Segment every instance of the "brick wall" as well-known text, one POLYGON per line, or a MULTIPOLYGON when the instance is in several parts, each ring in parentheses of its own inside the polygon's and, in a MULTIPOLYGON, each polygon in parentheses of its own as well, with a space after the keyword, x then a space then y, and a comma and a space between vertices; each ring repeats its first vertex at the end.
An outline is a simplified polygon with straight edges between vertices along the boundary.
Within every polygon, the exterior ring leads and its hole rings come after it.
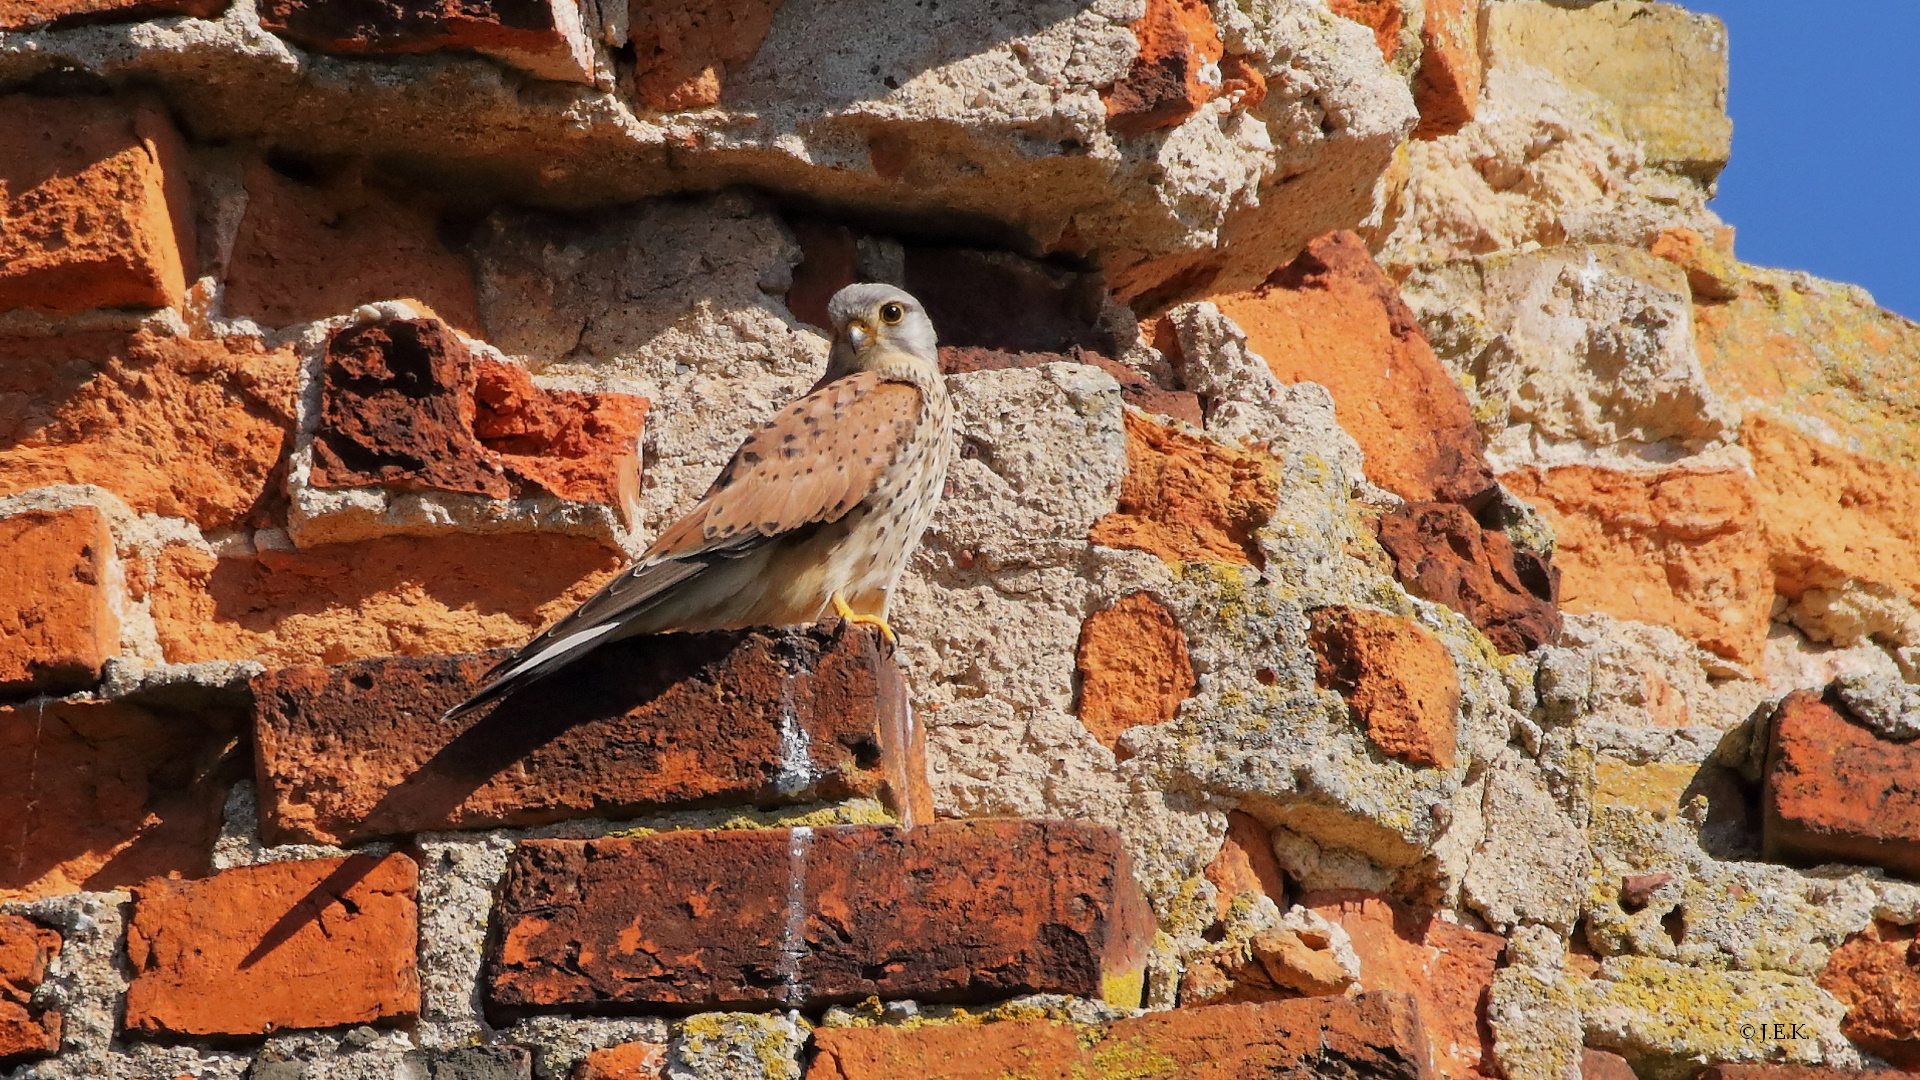
POLYGON ((1287 1077, 1822 1080, 1920 1064, 1919 572, 1912 551, 1920 331, 1849 287, 1743 265, 1705 199, 1728 151, 1723 30, 1670 4, 1375 0, 1035 5, 861 2, 0 0, 0 1067, 9 1077, 808 1080, 1287 1077), (593 592, 693 502, 744 435, 820 376, 827 296, 855 279, 912 289, 933 317, 963 440, 939 512, 892 600, 898 647, 843 623, 632 639, 606 646, 541 692, 446 721, 492 663, 593 592))

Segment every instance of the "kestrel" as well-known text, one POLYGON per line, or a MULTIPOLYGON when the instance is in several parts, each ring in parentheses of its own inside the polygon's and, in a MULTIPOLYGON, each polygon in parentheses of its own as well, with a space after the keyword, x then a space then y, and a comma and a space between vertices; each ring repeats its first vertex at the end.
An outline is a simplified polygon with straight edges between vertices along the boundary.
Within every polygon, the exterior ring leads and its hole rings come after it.
POLYGON ((557 671, 601 644, 636 635, 814 623, 830 610, 853 622, 876 624, 891 641, 895 635, 885 621, 891 592, 935 511, 954 452, 953 414, 938 363, 935 331, 920 302, 890 284, 852 284, 838 291, 827 306, 835 336, 825 374, 809 392, 745 439, 711 487, 686 515, 665 530, 631 567, 487 674, 487 685, 445 715, 452 719, 557 671))

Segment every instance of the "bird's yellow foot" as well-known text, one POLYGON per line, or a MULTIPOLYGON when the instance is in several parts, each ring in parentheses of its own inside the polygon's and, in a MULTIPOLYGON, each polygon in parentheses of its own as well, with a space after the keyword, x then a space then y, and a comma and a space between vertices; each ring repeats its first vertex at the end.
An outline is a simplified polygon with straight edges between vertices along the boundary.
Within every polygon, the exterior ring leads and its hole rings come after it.
POLYGON ((873 625, 878 627, 889 645, 897 645, 897 636, 883 617, 855 613, 839 593, 834 593, 830 600, 836 613, 848 623, 873 625))

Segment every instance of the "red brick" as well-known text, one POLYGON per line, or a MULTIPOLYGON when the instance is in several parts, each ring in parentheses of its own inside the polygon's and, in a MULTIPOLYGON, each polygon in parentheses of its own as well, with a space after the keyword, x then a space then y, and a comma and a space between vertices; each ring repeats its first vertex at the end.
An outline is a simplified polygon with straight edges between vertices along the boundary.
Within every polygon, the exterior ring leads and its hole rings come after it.
POLYGON ((666 0, 628 0, 629 38, 636 57, 634 88, 646 110, 672 112, 719 104, 728 68, 746 63, 757 53, 783 0, 699 0, 689 3, 666 0))
POLYGON ((486 54, 539 78, 583 83, 592 81, 592 46, 585 34, 576 0, 464 0, 456 5, 427 0, 395 0, 374 5, 347 0, 263 0, 258 6, 263 27, 309 49, 340 53, 413 54, 448 49, 470 50, 486 54))
POLYGON ((851 630, 677 634, 615 642, 596 650, 567 673, 495 707, 446 722, 440 715, 477 688, 479 676, 506 653, 370 660, 331 668, 294 666, 255 678, 255 732, 263 829, 276 841, 343 843, 422 830, 532 824, 588 815, 617 817, 660 808, 724 804, 774 805, 855 796, 879 796, 923 821, 932 819, 922 743, 912 737, 902 677, 869 628, 851 630))
POLYGON ((35 1004, 31 997, 48 974, 48 967, 62 946, 61 935, 19 916, 0 914, 0 1065, 53 1055, 59 1050, 62 1027, 62 1013, 35 1004))
POLYGON ((1373 31, 1376 45, 1389 63, 1399 54, 1405 18, 1401 0, 1329 0, 1329 9, 1339 16, 1361 23, 1373 31))
POLYGON ((1796 1065, 1738 1065, 1725 1064, 1706 1067, 1696 1074, 1696 1080, 1908 1080, 1912 1073, 1888 1069, 1851 1070, 1831 1067, 1796 1065))
POLYGON ((1451 504, 1411 502, 1381 517, 1376 524, 1378 540, 1393 562, 1394 576, 1416 595, 1449 606, 1466 616, 1504 654, 1525 653, 1540 645, 1557 641, 1562 627, 1557 605, 1559 572, 1544 559, 1514 547, 1503 533, 1483 528, 1465 507, 1451 504))
POLYGON ((439 241, 435 207, 366 183, 359 169, 342 169, 299 182, 255 161, 246 173, 247 201, 227 270, 222 312, 274 328, 349 313, 361 304, 404 298, 430 307, 439 317, 472 336, 482 334, 471 263, 439 241))
POLYGON ((126 997, 126 1031, 177 1036, 258 1035, 276 1030, 407 1021, 418 1014, 419 984, 416 969, 416 865, 398 852, 383 859, 367 856, 264 864, 225 871, 202 881, 155 879, 134 888, 134 912, 128 928, 128 961, 133 973, 126 997))
POLYGON ((1451 769, 1454 765, 1461 694, 1455 665, 1445 646, 1421 627, 1403 618, 1363 608, 1329 607, 1310 611, 1312 629, 1308 639, 1315 655, 1317 683, 1323 688, 1337 690, 1366 730, 1370 741, 1384 754, 1410 764, 1451 769))
POLYGON ((1182 1080, 1246 1080, 1257 1077, 1354 1076, 1424 1080, 1431 1076, 1428 1042, 1415 1001, 1405 995, 1377 993, 1152 1013, 1085 1029, 1049 1020, 1008 1021, 988 1024, 819 1028, 814 1033, 815 1056, 806 1080, 991 1080, 1011 1076, 1058 1080, 1097 1076, 1178 1077, 1182 1080))
POLYGON ((1874 733, 1823 702, 1815 691, 1797 691, 1784 698, 1773 716, 1763 793, 1763 846, 1767 859, 1803 862, 1854 862, 1882 866, 1906 876, 1920 876, 1920 786, 1913 781, 1920 773, 1920 742, 1896 743, 1879 739, 1874 733))
POLYGON ((1431 139, 1454 133, 1473 119, 1478 106, 1483 76, 1479 45, 1479 0, 1426 0, 1421 35, 1424 50, 1412 89, 1420 118, 1413 135, 1417 138, 1431 139))
POLYGON ((1909 1070, 1920 1068, 1920 943, 1916 943, 1916 927, 1878 921, 1866 931, 1850 936, 1831 956, 1817 983, 1848 1007, 1841 1028, 1842 1033, 1864 1049, 1898 1067, 1909 1070))
POLYGON ((1274 856, 1268 831, 1256 818, 1236 809, 1227 813, 1228 828, 1220 852, 1205 870, 1205 877, 1217 887, 1216 901, 1218 918, 1225 919, 1235 896, 1245 893, 1265 894, 1284 910, 1287 906, 1285 877, 1274 856))
POLYGON ((1215 304, 1247 333, 1249 348, 1264 358, 1276 377, 1287 383, 1313 381, 1330 390, 1340 426, 1353 436, 1365 455, 1367 478, 1410 501, 1461 502, 1475 507, 1491 494, 1495 484, 1466 395, 1431 350, 1414 315, 1356 234, 1343 230, 1314 239, 1298 257, 1251 292, 1212 297, 1215 304))
POLYGON ((524 371, 496 361, 476 362, 463 342, 444 323, 429 319, 406 319, 344 327, 329 338, 323 374, 321 430, 315 435, 312 481, 318 487, 353 487, 377 484, 399 491, 450 491, 502 498, 547 493, 610 503, 630 522, 637 493, 638 447, 647 401, 630 395, 538 390, 524 371))
POLYGON ((1184 633, 1169 611, 1149 594, 1135 593, 1088 617, 1082 628, 1075 659, 1082 679, 1078 717, 1098 741, 1117 752, 1118 736, 1129 727, 1162 723, 1173 718, 1182 703, 1193 694, 1196 683, 1184 633))
POLYGON ((290 347, 266 352, 252 339, 211 340, 163 337, 142 333, 82 332, 39 337, 0 337, 0 495, 56 484, 92 484, 114 492, 136 511, 189 519, 206 531, 246 524, 263 528, 279 523, 285 469, 292 444, 299 364, 290 347))
POLYGON ((15 95, 0 100, 7 122, 0 130, 0 231, 0 309, 25 305, 63 314, 101 307, 159 307, 177 304, 194 269, 193 210, 184 169, 184 149, 171 125, 159 111, 104 98, 47 99, 15 95))
POLYGON ((60 26, 84 23, 131 20, 173 15, 209 17, 224 11, 231 0, 0 0, 0 30, 31 30, 51 25, 60 26))
POLYGON ((1612 1052, 1590 1048, 1582 1048, 1582 1080, 1639 1080, 1624 1056, 1612 1052))
POLYGON ((82 890, 111 890, 160 874, 202 875, 210 871, 210 854, 232 770, 225 766, 232 731, 205 710, 182 716, 164 715, 131 704, 88 701, 61 701, 0 708, 0 820, 13 824, 0 832, 0 900, 21 900, 82 890))
POLYGON ((1250 1002, 1261 1002, 1340 994, 1355 981, 1332 954, 1330 940, 1323 938, 1310 942, 1298 932, 1282 928, 1270 928, 1255 935, 1244 944, 1230 944, 1190 960, 1180 983, 1180 1006, 1186 1008, 1250 1002))
POLYGON ((104 517, 93 507, 79 506, 64 510, 31 510, 0 519, 0 551, 8 554, 0 563, 0 692, 70 691, 98 682, 106 659, 119 651, 119 628, 104 575, 114 547, 104 517))
POLYGON ((569 1080, 655 1080, 665 1075, 668 1047, 662 1044, 647 1042, 633 1042, 594 1051, 576 1065, 569 1080))
POLYGON ((1435 1068, 1440 1076, 1450 1078, 1497 1076, 1487 1009, 1490 985, 1506 940, 1501 935, 1467 929, 1433 914, 1422 914, 1373 894, 1350 892, 1331 892, 1305 895, 1301 901, 1347 929, 1361 964, 1361 987, 1367 990, 1413 994, 1433 1042, 1435 1068))
POLYGON ((1125 136, 1137 136, 1156 129, 1174 126, 1187 118, 1218 94, 1218 88, 1201 79, 1202 68, 1221 60, 1225 50, 1204 0, 1148 0, 1145 13, 1130 26, 1140 48, 1126 77, 1104 91, 1109 128, 1125 136))
POLYGON ((1259 565, 1262 561, 1256 535, 1278 506, 1279 468, 1269 456, 1214 443, 1130 413, 1125 416, 1128 468, 1115 509, 1094 525, 1088 539, 1104 546, 1148 551, 1168 561, 1226 562, 1259 565))
POLYGON ((1125 1006, 1138 1004, 1153 921, 1117 833, 1108 828, 1061 821, 983 820, 939 823, 910 830, 889 826, 676 833, 585 841, 528 841, 517 849, 495 909, 500 933, 486 963, 485 994, 496 1017, 548 1010, 628 1011, 775 1005, 804 1008, 875 997, 957 1002, 991 1001, 1034 991, 1101 997, 1125 1006))

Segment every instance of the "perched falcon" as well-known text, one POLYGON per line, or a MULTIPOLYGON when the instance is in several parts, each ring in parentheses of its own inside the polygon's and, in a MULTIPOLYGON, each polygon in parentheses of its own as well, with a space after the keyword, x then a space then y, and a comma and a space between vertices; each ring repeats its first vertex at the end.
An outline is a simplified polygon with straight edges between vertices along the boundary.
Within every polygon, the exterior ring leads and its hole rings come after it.
POLYGON ((482 706, 562 668, 602 643, 636 635, 815 623, 831 610, 852 621, 876 624, 892 640, 886 617, 890 592, 935 511, 954 452, 953 416, 937 358, 935 331, 920 302, 889 284, 854 284, 840 290, 827 305, 835 336, 826 371, 814 388, 744 440, 706 494, 628 569, 488 673, 486 686, 446 714, 449 719, 482 706))

